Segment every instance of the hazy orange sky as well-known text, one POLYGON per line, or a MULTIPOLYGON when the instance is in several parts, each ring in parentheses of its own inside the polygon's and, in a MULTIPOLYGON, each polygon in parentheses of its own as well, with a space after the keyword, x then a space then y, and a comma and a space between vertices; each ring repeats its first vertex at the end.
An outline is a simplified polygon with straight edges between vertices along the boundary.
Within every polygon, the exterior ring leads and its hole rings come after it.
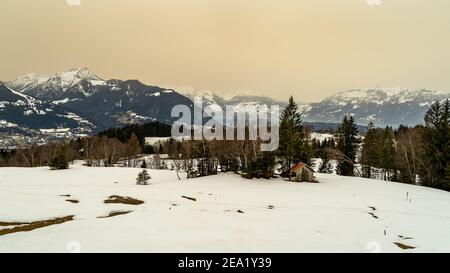
POLYGON ((365 0, 81 0, 81 6, 68 6, 65 0, 0 0, 0 80, 7 81, 29 72, 46 73, 68 70, 73 67, 87 67, 102 78, 139 79, 144 83, 188 90, 208 90, 223 94, 230 91, 266 95, 282 99, 292 94, 300 101, 316 101, 337 91, 363 87, 399 87, 450 90, 450 0, 381 0, 381 6, 369 6, 365 0))

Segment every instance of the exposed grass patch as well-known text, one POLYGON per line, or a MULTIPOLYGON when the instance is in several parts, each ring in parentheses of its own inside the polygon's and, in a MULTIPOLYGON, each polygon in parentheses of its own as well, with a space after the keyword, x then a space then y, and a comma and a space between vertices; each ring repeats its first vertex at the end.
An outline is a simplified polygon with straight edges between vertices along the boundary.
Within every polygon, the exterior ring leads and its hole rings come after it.
POLYGON ((369 212, 367 213, 373 217, 373 218, 378 219, 379 217, 374 214, 375 213, 369 212))
MULTIPOLYGON (((0 236, 20 232, 24 232, 31 231, 37 229, 42 228, 53 225, 62 224, 62 223, 74 220, 74 215, 69 215, 71 216, 68 216, 57 218, 50 219, 25 223, 20 223, 12 228, 5 229, 1 229, 0 232, 0 236)), ((7 224, 12 224, 13 222, 9 223, 7 224)))
POLYGON ((396 242, 393 243, 396 245, 400 248, 406 250, 410 249, 414 249, 417 247, 410 246, 402 243, 396 242))
POLYGON ((25 225, 30 223, 28 222, 0 222, 0 226, 12 226, 25 225))
POLYGON ((180 196, 183 198, 193 201, 197 201, 197 199, 192 197, 184 196, 180 196))
POLYGON ((71 195, 70 194, 66 194, 64 195, 60 195, 60 197, 71 197, 71 195))
POLYGON ((398 237, 405 240, 410 240, 414 238, 411 237, 407 237, 402 235, 398 235, 398 237))
POLYGON ((102 219, 107 218, 114 217, 116 216, 128 214, 132 212, 133 211, 114 211, 110 212, 108 215, 104 216, 100 216, 96 218, 98 218, 102 219))
POLYGON ((136 205, 140 205, 144 203, 144 201, 129 197, 125 197, 116 195, 112 195, 114 196, 111 196, 103 202, 106 204, 110 204, 112 203, 119 204, 136 205))

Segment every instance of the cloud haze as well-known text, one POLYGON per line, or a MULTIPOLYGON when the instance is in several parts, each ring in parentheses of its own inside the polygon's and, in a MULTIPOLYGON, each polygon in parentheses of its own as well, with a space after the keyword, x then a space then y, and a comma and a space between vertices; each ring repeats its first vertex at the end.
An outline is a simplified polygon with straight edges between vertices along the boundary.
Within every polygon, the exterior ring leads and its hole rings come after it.
POLYGON ((6 81, 29 72, 47 73, 66 70, 72 67, 86 66, 103 78, 137 78, 148 84, 167 86, 189 86, 195 89, 213 90, 218 93, 242 91, 281 98, 294 94, 298 100, 315 101, 340 90, 363 87, 393 86, 450 90, 450 0, 383 0, 380 5, 369 5, 366 0, 173 0, 82 0, 80 5, 68 5, 65 0, 1 0, 0 32, 2 36, 0 47, 0 80, 6 81))

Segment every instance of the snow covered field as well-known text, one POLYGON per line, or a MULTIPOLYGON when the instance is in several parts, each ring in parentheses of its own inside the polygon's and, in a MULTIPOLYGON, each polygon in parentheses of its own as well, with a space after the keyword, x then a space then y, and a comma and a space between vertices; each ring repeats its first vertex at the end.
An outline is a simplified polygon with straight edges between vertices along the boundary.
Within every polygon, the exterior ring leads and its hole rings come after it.
MULTIPOLYGON (((75 220, 34 230, 0 235, 0 252, 239 252, 450 252, 450 193, 433 189, 381 181, 317 174, 320 184, 291 183, 281 180, 245 180, 236 175, 226 174, 195 179, 178 181, 175 172, 149 170, 152 180, 150 186, 135 186, 135 179, 140 169, 124 168, 88 168, 77 165, 66 171, 51 171, 46 168, 0 168, 0 222, 28 222, 75 215, 75 220), (146 202, 141 205, 105 204, 104 200, 113 195, 117 195, 136 198, 146 202), (113 211, 133 211, 129 213, 108 218, 97 218, 106 215, 113 211), (415 249, 403 249, 393 243, 400 243, 415 249), (76 200, 80 203, 69 203, 66 199, 76 200), (194 197, 196 201, 181 197, 194 197)), ((0 231, 7 228, 0 225, 0 231)))

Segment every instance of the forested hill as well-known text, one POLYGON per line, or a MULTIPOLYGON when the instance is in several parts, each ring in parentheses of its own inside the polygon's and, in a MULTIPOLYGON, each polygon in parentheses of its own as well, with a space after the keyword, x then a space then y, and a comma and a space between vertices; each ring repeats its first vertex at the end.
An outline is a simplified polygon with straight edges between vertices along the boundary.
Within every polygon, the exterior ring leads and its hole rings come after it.
POLYGON ((150 123, 138 124, 133 124, 118 128, 111 128, 102 132, 98 133, 98 136, 106 136, 109 138, 116 138, 122 142, 126 142, 130 139, 132 134, 135 133, 142 147, 145 141, 145 137, 171 137, 171 126, 167 124, 159 122, 148 122, 150 123))

